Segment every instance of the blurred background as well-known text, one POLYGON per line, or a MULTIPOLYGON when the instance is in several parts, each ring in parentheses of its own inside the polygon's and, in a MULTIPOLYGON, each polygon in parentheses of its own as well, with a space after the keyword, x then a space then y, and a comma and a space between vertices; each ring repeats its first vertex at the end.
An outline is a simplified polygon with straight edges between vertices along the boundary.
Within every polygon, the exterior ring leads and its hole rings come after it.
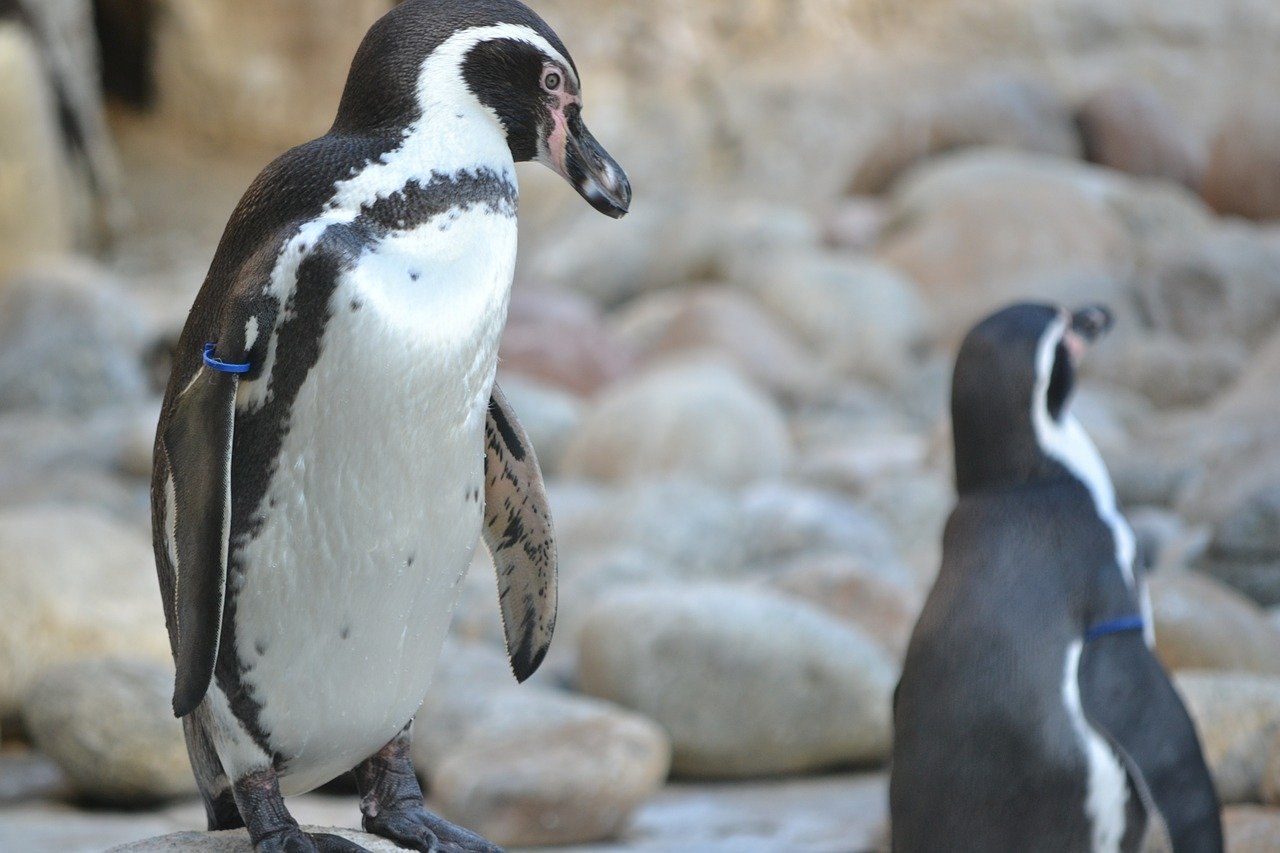
MULTIPOLYGON (((1105 457, 1151 573, 1158 649, 1195 717, 1225 808, 1232 851, 1280 850, 1280 50, 1280 4, 1261 0, 533 0, 581 69, 589 127, 630 174, 636 201, 620 223, 597 215, 547 169, 522 165, 521 255, 498 377, 534 442, 547 475, 561 552, 561 615, 550 657, 530 684, 516 687, 504 660, 492 568, 482 551, 466 580, 453 634, 417 728, 417 762, 434 808, 504 844, 605 851, 865 850, 884 839, 891 695, 909 631, 938 565, 941 528, 953 500, 946 410, 951 356, 973 321, 1013 299, 1108 303, 1119 325, 1093 353, 1074 407, 1105 457)), ((147 494, 153 433, 171 348, 237 197, 272 156, 328 128, 354 47, 390 0, 0 0, 0 850, 87 851, 204 825, 177 723, 168 712, 172 672, 151 555, 147 494)), ((356 799, 315 794, 290 802, 302 821, 356 827, 356 799)))

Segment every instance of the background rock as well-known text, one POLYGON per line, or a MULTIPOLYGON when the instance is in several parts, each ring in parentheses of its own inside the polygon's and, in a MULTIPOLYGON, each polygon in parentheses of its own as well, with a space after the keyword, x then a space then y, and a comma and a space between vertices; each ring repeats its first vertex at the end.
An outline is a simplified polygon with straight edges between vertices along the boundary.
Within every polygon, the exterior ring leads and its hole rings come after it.
POLYGON ((1280 113, 1275 112, 1274 105, 1262 101, 1238 107, 1224 118, 1210 146, 1209 161, 1203 187, 1204 196, 1210 205, 1221 214, 1234 214, 1259 219, 1280 217, 1280 113))
POLYGON ((1194 721, 1219 799, 1224 804, 1258 802, 1270 744, 1280 729, 1280 678, 1241 673, 1221 673, 1205 671, 1183 671, 1175 675, 1175 682, 1194 721))
POLYGON ((1167 669, 1222 669, 1280 675, 1280 633, 1257 605, 1214 580, 1194 572, 1170 572, 1152 574, 1149 585, 1154 611, 1157 654, 1167 669))
POLYGON ((1277 848, 1276 839, 1280 837, 1280 810, 1263 808, 1258 806, 1232 806, 1223 810, 1223 824, 1225 848, 1233 853, 1273 853, 1277 848))
POLYGON ((1085 159, 1138 176, 1160 178, 1182 184, 1193 190, 1199 189, 1206 166, 1207 154, 1206 145, 1180 118, 1169 103, 1155 89, 1136 83, 1123 82, 1106 86, 1093 93, 1081 103, 1076 114, 1076 121, 1081 134, 1085 159))
POLYGON ((173 716, 170 701, 173 689, 173 670, 143 659, 107 659, 62 665, 39 674, 23 702, 23 720, 36 746, 59 765, 77 795, 93 802, 136 807, 179 796, 191 796, 197 792, 179 720, 173 716))
POLYGON ((580 638, 581 682, 584 691, 628 706, 655 719, 671 736, 674 752, 672 769, 681 776, 736 777, 790 772, 885 759, 889 745, 889 698, 896 674, 887 656, 859 632, 802 603, 761 592, 722 586, 630 590, 604 600, 588 615, 580 638), (769 685, 744 702, 741 685, 769 685))
MULTIPOLYGON (((247 831, 243 829, 216 832, 185 831, 111 847, 106 853, 181 853, 186 850, 198 853, 244 853, 251 848, 247 831)), ((303 825, 303 830, 309 833, 320 833, 336 835, 358 844, 372 853, 398 853, 404 849, 383 838, 345 827, 326 827, 303 825)))
POLYGON ((120 523, 91 508, 46 506, 0 510, 0 585, 7 593, 0 601, 0 715, 14 714, 27 688, 39 674, 57 664, 116 655, 140 656, 166 666, 171 659, 155 577, 151 545, 144 533, 120 523))

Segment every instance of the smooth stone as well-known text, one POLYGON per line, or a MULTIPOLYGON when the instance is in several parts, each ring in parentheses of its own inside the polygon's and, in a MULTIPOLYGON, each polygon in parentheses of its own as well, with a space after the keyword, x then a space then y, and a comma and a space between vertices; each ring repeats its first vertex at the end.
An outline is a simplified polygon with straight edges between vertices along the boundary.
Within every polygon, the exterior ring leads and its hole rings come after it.
POLYGON ((47 670, 36 678, 23 703, 23 719, 36 747, 56 761, 77 795, 89 801, 120 806, 145 805, 197 793, 180 721, 173 716, 170 703, 173 687, 173 670, 142 659, 119 658, 71 663, 47 670))
POLYGON ((81 414, 98 407, 143 399, 149 391, 143 364, 144 351, 150 340, 143 308, 110 274, 87 261, 63 259, 29 267, 0 283, 0 409, 44 409, 81 414))
MULTIPOLYGON (((246 829, 237 829, 214 832, 200 831, 178 832, 139 841, 122 844, 109 848, 105 853, 182 853, 189 850, 198 853, 250 853, 253 849, 246 829)), ((404 848, 384 838, 348 828, 305 825, 301 828, 306 832, 335 835, 360 845, 371 853, 403 853, 404 848)))
POLYGON ((455 642, 445 652, 433 686, 418 715, 413 750, 416 766, 429 780, 432 801, 445 816, 503 845, 580 843, 616 835, 634 810, 663 786, 670 762, 670 743, 655 723, 605 702, 528 684, 515 686, 505 657, 495 648, 455 642))
POLYGON ((1263 609, 1218 581, 1193 571, 1170 571, 1153 573, 1149 581, 1154 614, 1157 656, 1170 670, 1193 669, 1228 670, 1280 675, 1280 630, 1270 623, 1263 609))
POLYGON ((28 686, 42 672, 58 664, 116 655, 141 656, 162 665, 170 665, 171 657, 155 575, 151 543, 144 531, 118 522, 96 509, 78 505, 0 509, 0 588, 7 592, 0 600, 0 717, 17 711, 28 686))
POLYGON ((604 323, 599 309, 586 297, 572 292, 517 288, 513 292, 499 355, 504 375, 518 374, 546 385, 579 395, 590 395, 630 373, 635 363, 635 355, 604 323))
POLYGON ((1277 853, 1280 849, 1280 809, 1251 805, 1235 805, 1223 809, 1224 848, 1231 853, 1277 853))
POLYGON ((732 778, 797 772, 846 764, 884 761, 890 745, 889 704, 897 669, 887 654, 859 631, 805 603, 764 590, 721 585, 628 589, 599 602, 588 615, 580 637, 581 687, 586 692, 621 704, 656 720, 670 735, 674 750, 673 772, 683 777, 732 778), (751 692, 750 701, 744 701, 743 685, 768 686, 751 692))
POLYGON ((1269 100, 1260 100, 1234 108, 1222 121, 1210 145, 1208 166, 1203 183, 1203 194, 1209 205, 1222 214, 1232 214, 1258 219, 1268 219, 1280 216, 1280 113, 1269 100))
MULTIPOLYGON (((1280 806, 1280 731, 1278 731, 1268 747, 1261 786, 1262 801, 1270 805, 1280 806)), ((1275 837, 1280 838, 1280 833, 1275 837)))
POLYGON ((1137 82, 1126 81, 1108 84, 1089 95, 1080 105, 1076 114, 1076 122, 1081 134, 1085 159, 1138 176, 1158 178, 1182 184, 1193 190, 1199 189, 1207 163, 1206 143, 1182 121, 1171 103, 1152 87, 1137 82))
POLYGON ((930 314, 914 283, 892 268, 865 257, 851 254, 802 252, 774 254, 765 259, 752 259, 733 274, 757 299, 783 321, 836 372, 869 379, 889 388, 901 380, 911 366, 913 351, 930 337, 930 314))
POLYGON ((1158 409, 1167 409, 1203 406, 1213 400, 1239 376, 1247 362, 1247 354, 1239 342, 1229 338, 1189 342, 1170 335, 1157 333, 1140 338, 1132 338, 1118 346, 1119 353, 1095 365, 1095 374, 1139 394, 1158 409))
POLYGON ((1195 723, 1219 799, 1224 804, 1258 802, 1270 744, 1280 729, 1280 678, 1249 673, 1185 670, 1174 674, 1174 681, 1195 723))
POLYGON ((856 557, 837 555, 801 557, 787 567, 770 582, 781 591, 806 602, 858 628, 899 661, 903 660, 913 627, 924 600, 919 590, 899 579, 888 579, 882 567, 869 567, 856 557))
POLYGON ((563 474, 614 483, 677 474, 733 487, 782 472, 791 463, 792 449, 784 417, 775 403, 730 368, 714 361, 664 365, 609 388, 590 407, 564 455, 563 474))

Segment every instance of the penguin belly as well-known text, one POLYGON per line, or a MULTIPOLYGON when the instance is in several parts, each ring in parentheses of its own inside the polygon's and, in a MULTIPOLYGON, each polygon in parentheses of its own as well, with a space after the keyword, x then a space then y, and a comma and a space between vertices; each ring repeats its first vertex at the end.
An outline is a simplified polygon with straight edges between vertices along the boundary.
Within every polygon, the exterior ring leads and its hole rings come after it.
POLYGON ((246 688, 259 709, 257 727, 266 734, 284 795, 304 792, 351 768, 381 748, 411 719, 426 694, 462 580, 479 536, 483 509, 484 426, 514 265, 515 220, 471 209, 452 217, 445 228, 431 222, 372 244, 339 280, 331 298, 319 356, 295 398, 275 470, 258 515, 264 520, 252 539, 238 546, 236 560, 246 569, 234 594, 234 638, 246 688), (476 245, 490 247, 486 253, 461 254, 476 245))

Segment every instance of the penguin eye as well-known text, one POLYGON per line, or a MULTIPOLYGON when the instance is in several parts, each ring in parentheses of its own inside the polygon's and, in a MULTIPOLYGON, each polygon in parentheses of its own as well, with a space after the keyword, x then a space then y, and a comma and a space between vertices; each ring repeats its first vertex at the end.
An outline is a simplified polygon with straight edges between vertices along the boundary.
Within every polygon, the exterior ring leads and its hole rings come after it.
POLYGON ((1048 411, 1055 421, 1060 421, 1062 416, 1066 401, 1071 391, 1074 379, 1074 369, 1070 355, 1065 343, 1059 342, 1057 346, 1049 384, 1047 391, 1047 405, 1048 411))
POLYGON ((542 87, 549 93, 554 93, 560 90, 563 82, 563 78, 559 72, 553 69, 547 69, 544 73, 542 79, 542 87))

